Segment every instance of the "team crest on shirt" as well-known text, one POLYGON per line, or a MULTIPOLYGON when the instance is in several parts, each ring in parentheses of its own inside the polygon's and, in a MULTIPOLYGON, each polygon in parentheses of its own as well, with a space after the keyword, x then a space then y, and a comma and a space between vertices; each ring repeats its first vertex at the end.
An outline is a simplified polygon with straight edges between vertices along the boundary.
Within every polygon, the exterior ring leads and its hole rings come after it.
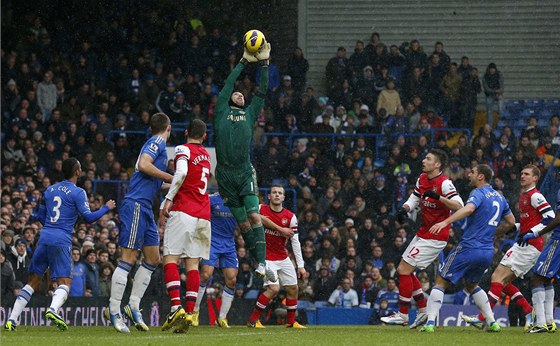
POLYGON ((527 205, 528 203, 527 199, 526 201, 525 199, 523 202, 523 205, 527 205))
POLYGON ((287 224, 288 222, 289 221, 285 218, 281 218, 283 219, 281 220, 283 225, 287 224))

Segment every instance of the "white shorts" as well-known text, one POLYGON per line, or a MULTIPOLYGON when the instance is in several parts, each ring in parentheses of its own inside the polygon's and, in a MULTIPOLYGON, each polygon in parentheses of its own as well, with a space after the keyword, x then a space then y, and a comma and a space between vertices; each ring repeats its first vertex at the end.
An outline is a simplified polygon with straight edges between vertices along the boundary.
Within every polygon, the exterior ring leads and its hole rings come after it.
POLYGON ((203 219, 193 217, 183 212, 175 211, 171 211, 170 216, 167 222, 163 239, 163 255, 175 255, 184 258, 198 258, 209 259, 211 239, 211 228, 210 221, 203 219))
MULTIPOLYGON (((281 286, 297 285, 297 276, 296 271, 292 262, 289 257, 283 260, 273 261, 266 260, 266 264, 268 268, 276 273, 281 286)), ((265 286, 278 283, 273 283, 269 281, 265 278, 264 285, 265 286)))
POLYGON ((434 262, 440 253, 446 246, 447 242, 433 239, 426 239, 415 236, 402 255, 403 260, 409 264, 419 269, 424 269, 434 262))
POLYGON ((512 272, 518 277, 522 277, 526 274, 534 267, 537 260, 541 252, 532 245, 528 245, 521 248, 516 242, 506 253, 501 259, 500 264, 511 269, 512 272))

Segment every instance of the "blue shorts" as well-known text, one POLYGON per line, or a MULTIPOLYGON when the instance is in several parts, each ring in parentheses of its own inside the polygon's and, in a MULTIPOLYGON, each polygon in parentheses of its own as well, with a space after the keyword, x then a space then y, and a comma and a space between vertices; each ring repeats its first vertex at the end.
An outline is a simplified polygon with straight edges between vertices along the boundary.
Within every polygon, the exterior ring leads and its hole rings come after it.
POLYGON ((72 272, 73 262, 71 256, 71 246, 62 246, 41 244, 40 241, 32 257, 29 269, 29 273, 34 273, 42 277, 48 267, 50 270, 50 276, 52 279, 63 278, 72 278, 72 272))
POLYGON ((154 218, 153 211, 139 203, 129 199, 125 199, 119 211, 120 221, 121 221, 118 244, 122 247, 139 250, 146 246, 159 246, 159 236, 154 218))
POLYGON ((547 244, 541 253, 536 263, 534 268, 534 272, 539 275, 548 278, 554 278, 556 274, 560 274, 560 240, 551 239, 547 244))
POLYGON ((461 246, 457 246, 457 248, 452 251, 440 266, 439 275, 456 285, 463 277, 468 283, 478 283, 483 275, 492 264, 494 250, 492 249, 482 250, 484 249, 464 248, 461 246))
POLYGON ((232 239, 224 242, 220 241, 216 241, 213 236, 211 243, 210 255, 208 260, 202 260, 201 264, 211 266, 215 268, 233 268, 238 269, 238 259, 235 247, 235 243, 232 239))

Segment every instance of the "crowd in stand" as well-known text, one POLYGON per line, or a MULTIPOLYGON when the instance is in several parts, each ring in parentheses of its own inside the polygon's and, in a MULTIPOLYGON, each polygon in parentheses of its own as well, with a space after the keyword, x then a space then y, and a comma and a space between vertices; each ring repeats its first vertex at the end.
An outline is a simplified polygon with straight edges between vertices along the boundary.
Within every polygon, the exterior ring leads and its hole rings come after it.
MULTIPOLYGON (((466 131, 439 131, 432 137, 429 129, 465 128, 472 131, 478 93, 485 91, 490 113, 495 100, 503 107, 503 76, 491 62, 481 80, 465 55, 458 64, 444 51, 442 42, 436 42, 434 52, 427 56, 417 39, 407 44, 386 46, 375 32, 367 44, 359 40, 349 58, 343 46, 326 65, 327 95, 317 95, 305 79, 309 65, 298 47, 285 66, 270 65, 270 81, 266 106, 255 127, 254 159, 261 187, 280 182, 297 194, 297 215, 307 275, 299 280, 300 300, 329 301, 334 305, 369 306, 388 312, 398 301, 396 265, 418 226, 416 215, 403 222, 394 218, 394 211, 406 201, 422 168, 422 158, 432 146, 445 150, 450 158, 446 171, 465 200, 469 193, 467 176, 473 165, 488 163, 495 172, 494 187, 505 195, 512 206, 519 196, 519 173, 522 167, 532 162, 545 172, 560 144, 560 116, 553 115, 546 127, 537 127, 537 118, 530 118, 519 139, 508 126, 497 134, 491 121, 469 137, 466 131), (267 136, 267 132, 340 134, 333 143, 330 138, 310 135, 291 142, 284 136, 267 136), (340 299, 353 289, 357 299, 340 299)), ((42 225, 31 218, 45 188, 62 180, 62 160, 77 156, 86 172, 78 184, 86 190, 92 210, 100 207, 109 199, 122 197, 127 185, 93 184, 99 180, 129 180, 138 150, 146 137, 150 115, 157 111, 167 113, 175 123, 199 118, 211 124, 221 84, 240 58, 240 32, 224 34, 218 27, 207 31, 198 19, 176 17, 167 21, 155 11, 138 14, 135 21, 113 13, 100 13, 112 19, 82 38, 47 29, 41 16, 32 15, 20 16, 9 8, 3 13, 2 30, 14 36, 2 45, 2 127, 1 286, 1 297, 11 297, 26 282, 28 266, 42 225)), ((118 211, 109 213, 94 225, 78 222, 73 241, 74 280, 70 296, 109 296, 112 273, 120 252, 116 243, 119 227, 118 211)), ((237 238, 240 267, 236 295, 240 297, 263 286, 252 272, 241 236, 237 238)), ((259 71, 249 69, 238 81, 237 89, 250 100, 259 71)), ((146 294, 164 296, 162 271, 159 267, 146 294)), ((428 293, 436 268, 430 268, 417 274, 428 293)), ((448 253, 460 238, 461 227, 457 224, 443 253, 448 253)), ((507 237, 495 243, 497 260, 513 242, 507 237)), ((42 293, 47 294, 52 290, 47 281, 42 293)), ((176 132, 173 145, 184 139, 176 132)))

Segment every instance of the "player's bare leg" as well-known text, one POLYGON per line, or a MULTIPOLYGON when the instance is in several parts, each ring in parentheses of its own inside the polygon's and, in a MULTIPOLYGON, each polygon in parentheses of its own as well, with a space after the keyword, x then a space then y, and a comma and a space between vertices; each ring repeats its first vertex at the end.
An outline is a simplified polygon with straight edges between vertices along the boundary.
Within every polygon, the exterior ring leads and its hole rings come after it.
POLYGON ((266 328, 260 323, 260 318, 263 310, 267 307, 271 300, 278 294, 280 287, 278 284, 272 284, 267 286, 265 291, 259 296, 254 309, 251 315, 248 323, 248 327, 253 328, 266 328))
POLYGON ((29 275, 27 284, 23 287, 17 297, 8 320, 4 326, 4 330, 11 331, 15 331, 17 326, 18 321, 22 311, 24 310, 31 298, 33 294, 40 286, 42 282, 42 276, 40 276, 35 273, 30 273, 29 275))
POLYGON ((225 286, 222 293, 222 302, 217 322, 220 327, 225 328, 230 328, 227 319, 227 315, 231 307, 232 302, 234 298, 235 287, 236 283, 236 278, 239 271, 235 268, 223 268, 222 271, 224 275, 225 279, 225 286))
POLYGON ((298 300, 298 287, 299 286, 295 285, 284 286, 286 293, 286 304, 287 308, 286 327, 288 328, 305 329, 306 327, 300 324, 295 320, 296 316, 298 300))

